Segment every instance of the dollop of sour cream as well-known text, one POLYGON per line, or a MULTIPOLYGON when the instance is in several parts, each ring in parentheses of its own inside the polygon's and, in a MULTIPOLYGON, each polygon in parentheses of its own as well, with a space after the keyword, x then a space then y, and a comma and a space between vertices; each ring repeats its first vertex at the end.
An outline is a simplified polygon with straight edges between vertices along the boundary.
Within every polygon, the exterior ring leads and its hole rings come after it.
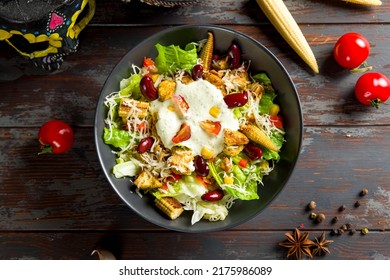
POLYGON ((233 112, 229 109, 224 101, 222 92, 208 81, 201 79, 188 84, 184 84, 179 81, 176 82, 175 94, 180 95, 185 99, 189 107, 188 111, 184 116, 173 109, 174 105, 172 98, 162 102, 158 100, 152 101, 151 108, 157 115, 156 130, 164 145, 166 147, 171 149, 176 144, 172 142, 172 138, 176 135, 180 128, 182 123, 185 122, 191 127, 191 138, 178 144, 187 147, 193 151, 194 155, 201 155, 202 148, 205 147, 214 151, 214 156, 222 152, 224 145, 224 129, 238 130, 239 126, 239 122, 234 116, 233 112), (201 122, 207 120, 220 122, 221 126, 221 130, 218 135, 213 135, 207 132, 200 126, 201 122), (210 113, 210 109, 214 106, 220 109, 220 113, 217 117, 213 117, 210 113))

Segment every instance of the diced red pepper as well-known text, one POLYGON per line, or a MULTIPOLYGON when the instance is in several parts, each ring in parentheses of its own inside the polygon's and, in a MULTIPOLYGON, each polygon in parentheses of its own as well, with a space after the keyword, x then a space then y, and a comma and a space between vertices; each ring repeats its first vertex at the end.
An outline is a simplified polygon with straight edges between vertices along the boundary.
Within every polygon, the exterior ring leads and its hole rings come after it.
POLYGON ((243 168, 246 168, 248 163, 248 159, 244 158, 242 158, 238 163, 239 166, 243 168))

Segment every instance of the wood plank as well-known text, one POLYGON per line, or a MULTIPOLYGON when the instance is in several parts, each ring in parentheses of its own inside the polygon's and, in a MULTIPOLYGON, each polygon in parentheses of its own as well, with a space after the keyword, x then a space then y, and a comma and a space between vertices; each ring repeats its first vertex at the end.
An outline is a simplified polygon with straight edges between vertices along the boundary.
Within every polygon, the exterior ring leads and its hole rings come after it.
MULTIPOLYGON (((285 240, 284 231, 271 232, 267 231, 228 231, 209 234, 189 234, 165 231, 157 233, 142 232, 45 232, 27 233, 23 232, 7 233, 0 232, 0 259, 35 259, 46 260, 67 259, 84 260, 97 259, 96 255, 91 256, 91 252, 98 246, 113 253, 117 259, 128 260, 148 260, 152 259, 171 260, 205 260, 210 259, 229 260, 234 259, 247 260, 254 259, 258 260, 265 259, 286 259, 286 250, 277 244, 285 240)), ((326 236, 334 241, 329 247, 331 254, 324 256, 314 256, 315 260, 358 260, 362 259, 381 260, 390 258, 390 232, 370 232, 364 236, 358 233, 352 236, 345 234, 341 236, 326 236)), ((321 231, 309 231, 310 239, 320 236, 321 231)))
MULTIPOLYGON (((49 73, 37 69, 4 45, 0 45, 1 58, 0 79, 1 104, 0 109, 0 126, 10 127, 15 126, 39 126, 49 118, 60 118, 78 126, 92 126, 96 103, 103 84, 113 68, 126 52, 142 40, 165 27, 91 27, 84 31, 79 51, 75 54, 67 57, 60 71, 49 73)), ((390 125, 390 111, 384 105, 380 110, 360 105, 353 95, 353 89, 359 74, 351 74, 337 66, 332 57, 333 46, 340 35, 351 30, 350 25, 330 25, 314 26, 308 25, 303 28, 318 60, 321 75, 314 75, 284 41, 277 35, 272 27, 242 26, 231 26, 231 28, 248 34, 268 47, 280 60, 290 74, 297 88, 301 99, 305 125, 390 125)), ((372 49, 368 62, 375 70, 390 76, 387 58, 390 54, 390 35, 387 31, 388 25, 374 25, 357 25, 353 28, 366 35, 372 43, 372 49)))
MULTIPOLYGON (((150 25, 171 24, 175 25, 180 24, 197 24, 201 23, 216 24, 240 24, 249 25, 270 24, 255 1, 251 1, 247 0, 243 1, 230 0, 220 1, 201 1, 197 4, 188 7, 176 8, 172 8, 154 7, 143 4, 138 1, 132 1, 126 4, 119 1, 114 1, 106 0, 97 2, 96 12, 91 24, 127 24, 136 25, 143 24, 150 25)), ((369 22, 384 23, 389 22, 390 18, 390 3, 387 1, 382 1, 382 6, 378 7, 368 7, 345 3, 339 0, 327 1, 285 0, 286 5, 293 16, 298 23, 365 23, 369 22)))
MULTIPOLYGON (((339 224, 351 223, 360 228, 365 227, 377 230, 390 230, 390 168, 388 164, 390 145, 390 127, 306 127, 302 150, 296 169, 286 187, 270 206, 254 219, 238 227, 238 229, 253 230, 283 229, 304 224, 306 228, 331 230, 334 226, 330 221, 335 215, 340 218, 339 224), (309 213, 305 207, 312 199, 318 203, 317 212, 323 212, 327 217, 326 222, 317 225, 309 219, 309 213), (359 197, 359 191, 364 188, 368 188, 370 193, 365 197, 359 197), (339 214, 338 209, 343 204, 347 205, 347 210, 339 214), (361 206, 357 208, 353 207, 356 200, 361 200, 361 206)), ((75 133, 75 145, 67 155, 38 155, 37 128, 1 128, 0 133, 0 166, 7 167, 0 169, 0 230, 86 230, 108 230, 114 228, 120 230, 163 230, 147 222, 130 210, 119 198, 110 186, 104 176, 98 160, 93 141, 93 130, 89 128, 76 128, 75 133)))

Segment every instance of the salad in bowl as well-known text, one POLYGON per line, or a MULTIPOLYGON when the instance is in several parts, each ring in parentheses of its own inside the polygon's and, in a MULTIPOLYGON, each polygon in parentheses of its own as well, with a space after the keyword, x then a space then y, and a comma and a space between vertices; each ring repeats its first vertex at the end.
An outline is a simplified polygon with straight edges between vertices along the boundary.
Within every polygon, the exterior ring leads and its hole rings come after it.
POLYGON ((128 179, 134 187, 134 195, 145 196, 152 196, 157 209, 173 220, 179 218, 184 211, 191 212, 191 225, 203 219, 213 222, 222 221, 229 215, 229 210, 236 201, 258 200, 262 192, 257 189, 263 185, 263 177, 269 175, 280 158, 280 152, 285 141, 283 122, 280 105, 276 102, 277 95, 266 72, 250 72, 250 61, 243 60, 241 47, 238 42, 232 41, 226 50, 217 52, 215 48, 215 36, 211 30, 204 39, 188 43, 184 46, 156 44, 157 57, 143 57, 141 65, 131 65, 132 70, 129 76, 119 81, 119 90, 111 93, 105 97, 106 114, 103 138, 105 144, 109 145, 116 157, 116 161, 112 168, 113 175, 117 178, 128 179))
MULTIPOLYGON (((289 75, 281 63, 269 50, 256 40, 238 31, 214 25, 184 25, 164 29, 147 38, 129 50, 114 68, 104 84, 96 107, 94 133, 97 152, 105 177, 124 203, 145 220, 162 227, 180 232, 206 232, 223 230, 237 226, 255 217, 269 205, 285 187, 290 179, 299 155, 303 132, 303 121, 298 93, 289 75)), ((137 217, 129 215, 125 219, 134 227, 146 225, 137 222, 137 217)))

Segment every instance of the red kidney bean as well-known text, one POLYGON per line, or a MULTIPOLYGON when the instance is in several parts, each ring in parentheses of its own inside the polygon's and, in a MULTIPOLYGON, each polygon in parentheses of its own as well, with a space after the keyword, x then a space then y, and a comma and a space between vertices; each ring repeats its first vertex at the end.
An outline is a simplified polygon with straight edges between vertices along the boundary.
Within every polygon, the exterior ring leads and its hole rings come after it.
POLYGON ((140 89, 142 94, 150 101, 156 100, 158 97, 158 90, 154 87, 154 83, 151 77, 147 76, 145 76, 141 79, 140 84, 140 89))
POLYGON ((198 155, 196 155, 194 160, 195 172, 199 175, 203 177, 207 176, 209 173, 209 168, 206 161, 202 156, 198 155))
POLYGON ((143 138, 139 143, 137 149, 138 153, 142 154, 149 150, 152 146, 154 142, 154 138, 152 137, 145 137, 147 138, 143 138))
POLYGON ((214 201, 218 201, 222 199, 224 195, 223 191, 221 190, 213 190, 215 191, 210 191, 206 193, 201 196, 202 200, 206 201, 210 201, 210 202, 214 201))
POLYGON ((191 73, 193 80, 198 80, 202 78, 203 74, 203 66, 199 64, 198 64, 194 66, 191 73))
POLYGON ((230 68, 235 69, 240 67, 241 65, 241 50, 240 46, 236 43, 232 43, 228 51, 229 62, 230 68))
POLYGON ((248 99, 248 93, 246 92, 242 92, 244 93, 237 93, 226 95, 224 98, 225 103, 227 104, 228 108, 232 108, 244 106, 247 103, 248 99))
POLYGON ((258 147, 251 143, 249 143, 245 146, 244 150, 245 154, 252 160, 257 160, 261 158, 262 156, 262 152, 261 148, 258 147))

